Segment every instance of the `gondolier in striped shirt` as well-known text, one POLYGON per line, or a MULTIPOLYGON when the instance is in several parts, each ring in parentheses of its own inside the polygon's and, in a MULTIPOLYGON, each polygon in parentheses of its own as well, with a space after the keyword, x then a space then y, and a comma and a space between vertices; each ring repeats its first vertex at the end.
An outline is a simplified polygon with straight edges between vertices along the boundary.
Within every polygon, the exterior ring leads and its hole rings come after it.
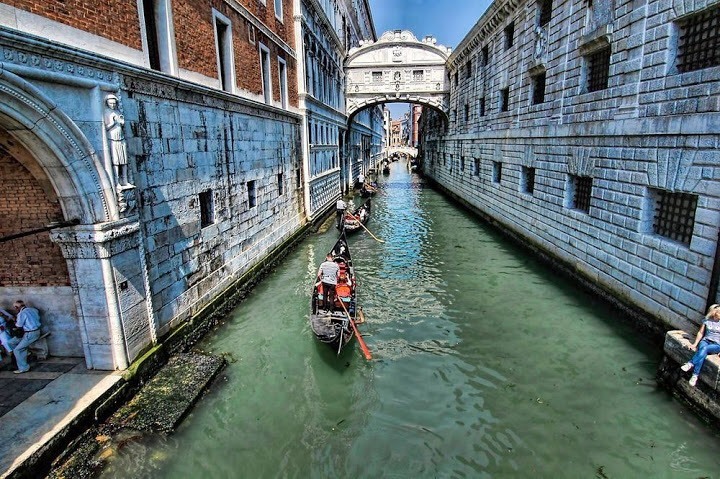
POLYGON ((325 261, 320 265, 318 272, 318 276, 322 284, 323 292, 323 309, 330 313, 331 312, 335 297, 335 292, 339 274, 339 266, 333 259, 332 255, 328 254, 325 261))

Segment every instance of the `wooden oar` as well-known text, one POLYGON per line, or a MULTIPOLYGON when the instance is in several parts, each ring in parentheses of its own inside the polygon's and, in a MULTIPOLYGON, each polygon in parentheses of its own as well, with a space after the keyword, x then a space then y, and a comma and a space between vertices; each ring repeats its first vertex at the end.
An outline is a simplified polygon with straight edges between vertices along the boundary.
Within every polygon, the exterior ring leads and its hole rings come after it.
POLYGON ((373 233, 369 231, 361 221, 359 223, 362 228, 373 238, 377 241, 383 243, 385 243, 385 241, 376 237, 373 233))
MULTIPOLYGON (((338 295, 338 298, 343 309, 347 316, 351 326, 357 339, 366 360, 372 360, 371 352, 365 343, 351 316, 350 315, 341 298, 338 295)), ((342 342, 342 336, 341 339, 342 342)))

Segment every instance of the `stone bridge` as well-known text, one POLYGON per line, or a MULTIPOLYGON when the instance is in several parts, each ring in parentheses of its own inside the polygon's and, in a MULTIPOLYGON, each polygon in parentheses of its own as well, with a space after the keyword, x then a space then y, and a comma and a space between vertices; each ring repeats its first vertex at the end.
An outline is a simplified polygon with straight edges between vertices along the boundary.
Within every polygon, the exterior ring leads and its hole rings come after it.
POLYGON ((386 148, 383 152, 386 158, 391 156, 396 153, 405 155, 413 157, 417 157, 418 152, 417 148, 412 147, 408 146, 391 146, 386 148))
POLYGON ((447 117, 449 100, 449 81, 446 68, 446 62, 451 52, 449 48, 438 45, 433 37, 425 37, 421 42, 410 31, 404 30, 386 31, 377 42, 364 42, 358 47, 351 49, 345 64, 346 80, 346 97, 347 113, 350 117, 359 111, 370 106, 394 102, 403 102, 419 104, 436 109, 447 117))

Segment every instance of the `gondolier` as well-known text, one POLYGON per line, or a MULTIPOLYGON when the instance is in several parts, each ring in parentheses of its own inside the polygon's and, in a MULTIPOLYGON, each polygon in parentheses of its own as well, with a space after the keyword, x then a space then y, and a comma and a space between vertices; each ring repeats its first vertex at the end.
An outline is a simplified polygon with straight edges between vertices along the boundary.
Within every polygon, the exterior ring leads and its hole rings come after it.
POLYGON ((344 201, 341 196, 339 199, 336 204, 337 224, 337 228, 342 230, 344 213, 347 207, 346 203, 344 201))
POLYGON ((332 311, 335 297, 335 291, 337 284, 340 271, 338 264, 333 259, 332 254, 326 254, 326 260, 320 266, 318 272, 318 277, 322 283, 323 293, 323 305, 322 307, 329 315, 332 311))

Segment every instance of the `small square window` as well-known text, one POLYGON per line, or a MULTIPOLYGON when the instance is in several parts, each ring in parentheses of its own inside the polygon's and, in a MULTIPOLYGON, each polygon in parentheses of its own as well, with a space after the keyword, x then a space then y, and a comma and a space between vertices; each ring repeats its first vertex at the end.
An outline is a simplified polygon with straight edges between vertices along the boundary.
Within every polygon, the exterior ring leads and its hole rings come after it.
POLYGON ((693 194, 673 192, 657 189, 649 189, 652 208, 652 232, 656 234, 684 244, 689 246, 693 235, 694 223, 698 200, 698 196, 693 194))
POLYGON ((509 111, 509 88, 504 88, 500 90, 500 111, 504 112, 509 111))
POLYGON ((532 195, 534 193, 535 173, 535 168, 523 166, 521 174, 521 192, 532 195))
POLYGON ((200 217, 201 229, 215 223, 214 215, 214 200, 212 190, 208 190, 200 193, 199 196, 200 213, 200 217))
POLYGON ((513 46, 514 42, 514 22, 512 22, 507 26, 506 26, 504 30, 505 44, 505 50, 509 49, 513 46))
POLYGON ((282 196, 284 193, 283 173, 279 173, 278 172, 277 177, 278 196, 282 196))
POLYGON ((543 72, 532 77, 532 104, 535 105, 545 102, 546 72, 543 72))
POLYGON ((256 182, 253 180, 247 182, 248 205, 248 208, 252 208, 256 206, 256 182))
POLYGON ((590 92, 599 91, 608 88, 609 73, 611 50, 609 46, 608 47, 601 49, 589 54, 586 56, 587 68, 587 91, 590 92))
POLYGON ((580 176, 570 175, 570 201, 571 199, 570 208, 589 213, 590 207, 590 202, 592 194, 592 190, 593 178, 580 176))
POLYGON ((499 184, 501 183, 502 175, 502 163, 498 161, 493 161, 493 165, 492 176, 493 183, 499 184))

